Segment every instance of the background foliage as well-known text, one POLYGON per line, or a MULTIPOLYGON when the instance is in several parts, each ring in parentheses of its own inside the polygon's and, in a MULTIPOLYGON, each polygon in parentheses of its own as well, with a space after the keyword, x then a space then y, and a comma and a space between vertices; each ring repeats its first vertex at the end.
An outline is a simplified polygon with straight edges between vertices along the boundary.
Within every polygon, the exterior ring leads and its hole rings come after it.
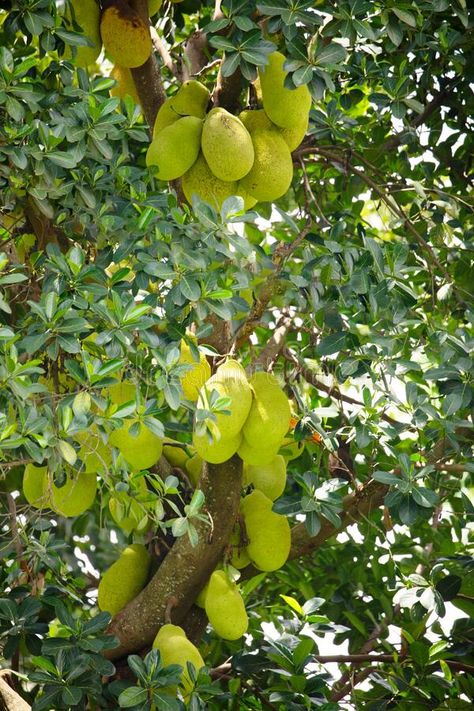
MULTIPOLYGON (((473 695, 472 669, 474 572, 468 552, 472 483, 472 249, 472 22, 464 0, 413 2, 320 1, 224 2, 220 18, 209 3, 165 4, 155 23, 177 68, 184 55, 184 43, 198 28, 207 32, 208 62, 201 78, 211 89, 218 75, 242 78, 241 106, 247 105, 247 85, 275 45, 288 56, 292 84, 308 83, 314 99, 308 136, 294 153, 295 179, 285 198, 244 215, 239 200, 228 199, 219 214, 205 204, 185 205, 144 167, 149 128, 131 99, 110 98, 106 64, 88 73, 64 57, 65 45, 83 43, 80 33, 65 22, 66 1, 20 0, 0 12, 0 535, 1 558, 0 641, 5 667, 13 670, 19 692, 35 709, 182 708, 178 698, 164 702, 160 694, 177 670, 163 670, 155 652, 111 663, 102 654, 115 643, 107 633, 108 616, 95 608, 96 571, 105 570, 128 540, 107 513, 111 491, 134 491, 134 479, 117 464, 103 480, 94 508, 72 521, 32 510, 19 493, 25 462, 48 463, 60 484, 68 467, 77 467, 74 433, 94 424, 106 433, 129 412, 108 413, 101 391, 123 373, 140 384, 145 418, 154 431, 190 442, 193 412, 182 404, 178 345, 187 327, 195 323, 200 341, 221 354, 232 348, 246 368, 271 366, 284 379, 297 416, 294 437, 307 443, 304 454, 291 463, 289 484, 277 508, 304 525, 311 538, 305 555, 272 574, 243 582, 252 627, 246 643, 225 643, 207 630, 202 641, 209 672, 200 673, 190 708, 307 709, 470 709, 473 695), (378 506, 362 517, 347 515, 347 497, 368 489, 379 497, 378 506), (343 645, 337 669, 325 665, 333 644, 343 645), (230 336, 223 345, 218 324, 229 322, 230 336), (353 655, 386 655, 371 661, 353 655)), ((188 495, 179 479, 157 470, 150 475, 162 483, 153 512, 158 535, 170 535, 166 510, 170 500, 189 527, 188 495)), ((177 80, 157 55, 166 92, 174 92, 177 80)))

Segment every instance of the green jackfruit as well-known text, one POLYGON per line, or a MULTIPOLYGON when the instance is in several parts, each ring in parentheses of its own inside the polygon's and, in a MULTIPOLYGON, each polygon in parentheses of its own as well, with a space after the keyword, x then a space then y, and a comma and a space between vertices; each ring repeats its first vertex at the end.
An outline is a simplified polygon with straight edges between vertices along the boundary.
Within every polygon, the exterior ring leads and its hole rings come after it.
POLYGON ((200 352, 199 363, 194 358, 190 347, 183 338, 180 345, 180 352, 179 363, 192 366, 193 367, 181 376, 180 380, 184 395, 190 401, 195 402, 198 398, 200 389, 211 376, 211 368, 204 354, 200 352))
POLYGON ((257 568, 263 571, 271 571, 276 570, 283 566, 289 555, 291 544, 291 532, 287 518, 272 511, 272 501, 265 496, 261 491, 255 490, 241 501, 241 512, 244 518, 247 536, 249 541, 246 549, 250 558, 257 568))
POLYGON ((152 43, 149 28, 138 13, 130 7, 125 0, 115 0, 114 4, 107 7, 102 13, 100 21, 100 31, 104 47, 113 62, 127 68, 134 68, 143 65, 149 57, 152 51, 152 43))
POLYGON ((210 423, 211 429, 215 428, 221 433, 221 438, 227 440, 236 437, 240 432, 248 416, 252 402, 252 392, 246 376, 245 371, 237 361, 229 359, 217 369, 216 373, 209 379, 201 389, 197 403, 197 410, 204 409, 209 410, 209 396, 214 389, 222 397, 229 398, 228 414, 222 413, 216 413, 215 423, 210 423))
POLYGON ((275 129, 257 129, 251 133, 255 156, 253 166, 247 175, 241 179, 239 186, 258 201, 273 201, 284 195, 290 187, 293 175, 293 165, 290 151, 283 137, 275 129))
POLYGON ((116 615, 126 604, 136 597, 146 584, 150 566, 151 558, 145 546, 138 544, 134 544, 125 548, 116 562, 111 565, 101 578, 98 588, 98 605, 100 610, 109 612, 112 616, 116 615))
POLYGON ((63 486, 59 487, 52 481, 50 485, 51 499, 51 508, 64 517, 76 517, 83 513, 91 507, 95 501, 97 489, 97 481, 95 473, 81 473, 72 477, 67 477, 66 482, 63 486))
POLYGON ((251 137, 241 120, 222 108, 214 108, 208 114, 204 122, 201 145, 203 154, 210 169, 215 176, 221 180, 228 182, 242 179, 250 170, 254 161, 254 150, 251 137))
POLYGON ((249 565, 251 561, 246 550, 246 541, 243 541, 243 534, 241 530, 241 525, 237 522, 234 527, 229 542, 231 549, 230 564, 235 568, 242 569, 249 565))
POLYGON ((199 480, 202 472, 203 460, 198 454, 194 454, 186 463, 185 467, 191 482, 194 486, 197 486, 199 480))
POLYGON ((150 505, 154 503, 155 497, 153 493, 148 490, 145 478, 142 476, 131 478, 131 492, 119 491, 114 491, 109 500, 109 510, 114 521, 128 534, 133 532, 142 533, 149 529, 151 522, 148 516, 150 505))
MULTIPOLYGON (((93 46, 80 46, 75 48, 75 53, 73 60, 76 65, 84 68, 94 63, 97 59, 102 48, 102 44, 99 27, 100 19, 100 12, 98 3, 94 0, 73 0, 72 7, 74 11, 74 16, 77 23, 81 28, 85 37, 91 42, 93 46)), ((65 57, 71 54, 70 50, 68 47, 65 57)))
POLYGON ((254 391, 254 396, 248 417, 242 431, 244 437, 249 445, 256 448, 262 445, 267 448, 275 447, 279 448, 289 428, 291 413, 289 402, 276 377, 272 374, 261 371, 254 374, 249 381, 254 391))
POLYGON ((150 17, 153 17, 160 9, 163 3, 163 0, 148 0, 148 13, 150 17))
POLYGON ((139 99, 130 69, 115 64, 110 75, 118 83, 110 91, 110 95, 123 99, 128 95, 139 105, 139 99))
POLYGON ((185 196, 189 203, 192 204, 193 195, 208 203, 217 210, 220 210, 222 204, 228 197, 237 194, 237 182, 226 182, 219 179, 214 175, 208 166, 201 152, 194 164, 184 175, 182 179, 182 188, 185 196))
POLYGON ((300 145, 304 138, 308 129, 309 118, 307 115, 302 121, 288 128, 280 128, 279 131, 287 144, 290 152, 295 150, 300 145))
POLYGON ((286 463, 284 459, 281 455, 276 455, 272 461, 266 465, 250 465, 244 466, 244 479, 245 483, 251 484, 273 502, 283 493, 286 483, 286 463))
POLYGON ((237 640, 248 630, 248 618, 243 600, 235 583, 230 581, 224 570, 213 571, 210 579, 205 599, 205 608, 207 616, 217 635, 227 640, 237 640))
POLYGON ((264 466, 270 464, 270 463, 278 453, 279 445, 272 444, 271 446, 267 446, 263 442, 257 446, 251 446, 243 436, 242 441, 237 453, 246 465, 264 466))
POLYGON ((137 387, 134 383, 124 380, 107 387, 103 389, 102 393, 103 397, 110 399, 111 403, 117 405, 122 405, 131 401, 135 401, 137 392, 137 387))
POLYGON ((287 73, 282 67, 286 59, 284 55, 279 52, 274 52, 268 56, 269 65, 259 68, 259 75, 264 109, 271 122, 283 128, 289 128, 301 124, 310 111, 311 105, 311 95, 306 84, 293 90, 285 88, 284 83, 287 73))
POLYGON ((192 457, 187 451, 187 449, 191 449, 179 441, 166 437, 163 440, 163 451, 162 453, 171 466, 184 469, 188 460, 192 457))
POLYGON ((287 462, 295 459, 299 457, 303 452, 305 448, 305 441, 297 441, 290 437, 288 437, 283 440, 279 453, 284 457, 287 462))
POLYGON ((74 439, 81 445, 77 456, 82 460, 83 464, 82 472, 91 473, 107 470, 110 466, 112 462, 112 458, 110 446, 103 441, 96 426, 93 426, 88 429, 81 431, 74 435, 74 439))
POLYGON ((158 437, 152 432, 142 423, 139 424, 139 429, 136 435, 131 434, 130 429, 137 420, 133 418, 128 418, 123 421, 123 425, 113 431, 109 437, 109 442, 119 450, 126 461, 134 471, 138 471, 152 467, 159 459, 162 453, 162 439, 158 437))
POLYGON ((31 463, 25 465, 22 487, 24 496, 28 503, 36 508, 40 508, 49 507, 48 482, 48 471, 47 467, 39 467, 31 463))
POLYGON ((256 110, 244 110, 239 115, 240 120, 251 134, 256 130, 262 129, 265 130, 278 130, 277 128, 270 120, 263 109, 256 110))
POLYGON ((158 649, 160 653, 160 657, 164 666, 175 664, 182 666, 183 670, 180 677, 185 696, 191 692, 193 685, 188 672, 187 667, 188 662, 192 664, 197 672, 205 665, 204 661, 196 646, 187 638, 185 632, 181 627, 170 624, 165 624, 160 629, 157 634, 153 643, 153 648, 158 649))
POLYGON ((215 439, 209 440, 207 434, 201 435, 193 433, 193 444, 198 454, 204 461, 215 464, 224 462, 231 458, 237 451, 242 439, 240 433, 231 438, 223 437, 219 440, 215 439))
POLYGON ((146 166, 158 166, 158 179, 167 181, 179 178, 194 164, 199 154, 202 129, 202 120, 192 116, 187 116, 179 119, 159 132, 150 145, 146 155, 146 166))
POLYGON ((183 83, 178 90, 175 95, 166 99, 158 111, 153 130, 153 139, 162 130, 184 116, 192 116, 203 119, 205 115, 210 96, 208 89, 202 84, 195 80, 190 80, 183 83))

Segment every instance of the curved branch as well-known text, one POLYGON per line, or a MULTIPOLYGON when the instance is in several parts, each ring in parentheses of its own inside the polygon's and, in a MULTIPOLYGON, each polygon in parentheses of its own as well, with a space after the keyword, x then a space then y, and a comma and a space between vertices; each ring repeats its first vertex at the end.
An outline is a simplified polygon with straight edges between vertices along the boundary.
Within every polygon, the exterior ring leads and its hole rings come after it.
POLYGON ((0 711, 31 711, 31 706, 15 691, 7 683, 0 675, 0 711))
POLYGON ((198 543, 194 548, 187 537, 183 536, 177 540, 150 582, 140 594, 116 615, 109 627, 109 633, 118 637, 120 643, 118 647, 108 651, 107 656, 113 660, 128 653, 138 651, 151 644, 159 628, 164 622, 171 598, 175 598, 171 614, 174 623, 179 624, 189 611, 197 595, 208 579, 223 555, 231 533, 239 508, 242 473, 242 462, 239 457, 235 456, 227 462, 217 465, 207 465, 201 477, 200 486, 205 496, 206 511, 213 522, 212 536, 207 522, 199 521, 196 525, 199 537, 198 543))

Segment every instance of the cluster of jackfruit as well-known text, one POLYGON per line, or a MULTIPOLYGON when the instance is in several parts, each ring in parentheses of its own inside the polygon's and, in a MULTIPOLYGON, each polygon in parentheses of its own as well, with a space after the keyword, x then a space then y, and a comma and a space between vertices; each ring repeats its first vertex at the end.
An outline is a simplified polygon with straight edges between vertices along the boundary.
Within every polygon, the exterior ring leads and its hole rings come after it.
POLYGON ((156 166, 158 178, 166 181, 181 178, 183 191, 188 201, 195 195, 218 208, 230 195, 241 195, 247 210, 260 201, 272 201, 284 195, 290 186, 294 174, 291 153, 302 141, 308 126, 311 96, 306 85, 289 91, 284 85, 287 72, 282 68, 286 58, 280 52, 273 52, 269 57, 269 64, 259 70, 258 89, 264 109, 242 111, 238 117, 219 107, 213 108, 207 113, 210 96, 206 87, 194 80, 185 82, 174 96, 166 100, 159 111, 155 123, 152 142, 148 149, 146 158, 147 166, 156 166))
POLYGON ((151 557, 144 545, 140 544, 132 544, 124 549, 117 561, 112 564, 102 576, 98 588, 98 605, 100 610, 108 612, 114 616, 143 589, 147 581, 151 562, 151 557))

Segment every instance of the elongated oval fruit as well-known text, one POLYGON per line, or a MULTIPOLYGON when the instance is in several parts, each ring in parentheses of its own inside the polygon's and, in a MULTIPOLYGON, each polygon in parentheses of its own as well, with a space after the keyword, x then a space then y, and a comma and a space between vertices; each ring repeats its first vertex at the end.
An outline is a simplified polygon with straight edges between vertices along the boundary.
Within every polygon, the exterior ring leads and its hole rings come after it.
POLYGON ((160 629, 157 634, 153 643, 153 648, 159 650, 162 663, 165 667, 176 663, 183 668, 180 679, 185 695, 192 691, 193 685, 187 669, 187 662, 191 663, 197 672, 206 665, 198 649, 187 637, 184 631, 181 627, 170 624, 165 624, 160 629))
POLYGON ((192 116, 187 116, 179 119, 159 132, 150 145, 146 155, 146 166, 158 166, 158 179, 169 181, 181 177, 195 162, 199 154, 202 129, 202 120, 192 116))
POLYGON ((49 506, 48 483, 48 470, 46 466, 42 467, 30 463, 25 466, 22 487, 24 496, 28 503, 36 508, 40 509, 49 506))
POLYGON ((211 376, 211 369, 206 357, 203 353, 199 353, 199 361, 195 360, 190 347, 183 338, 180 345, 180 352, 179 363, 192 366, 189 370, 180 377, 180 380, 184 395, 190 401, 195 402, 198 398, 200 389, 211 376))
POLYGON ((210 578, 205 599, 205 608, 207 616, 217 635, 227 640, 238 640, 248 629, 248 618, 242 597, 235 583, 230 580, 224 571, 219 570, 213 572, 210 578))
POLYGON ((230 402, 226 413, 216 413, 215 425, 220 432, 222 439, 228 439, 235 438, 240 432, 248 416, 252 402, 252 391, 243 368, 237 361, 230 359, 218 368, 216 372, 205 384, 201 389, 197 403, 197 410, 204 409, 209 410, 209 398, 214 390, 222 397, 229 398, 230 402))
POLYGON ((248 417, 242 430, 245 439, 250 446, 257 448, 261 445, 269 449, 273 446, 279 448, 288 430, 291 416, 290 404, 277 379, 273 374, 261 371, 254 374, 250 380, 250 384, 254 391, 254 396, 248 417))
POLYGON ((135 435, 130 432, 130 428, 137 421, 132 418, 128 418, 124 420, 123 425, 112 432, 109 437, 110 444, 117 447, 126 461, 134 471, 139 471, 153 466, 159 459, 162 453, 162 439, 158 437, 142 423, 139 424, 138 433, 135 435))
POLYGON ((275 130, 258 129, 251 133, 255 156, 252 168, 240 181, 239 185, 251 196, 260 201, 273 201, 284 195, 290 187, 293 176, 293 165, 290 151, 283 137, 275 130))
POLYGON ((276 500, 284 491, 286 483, 286 463, 282 455, 276 455, 270 463, 265 465, 250 465, 244 466, 244 479, 245 483, 250 483, 272 501, 276 500))
POLYGON ((171 97, 167 98, 160 108, 157 114, 153 130, 153 138, 155 138, 159 132, 179 119, 186 116, 192 116, 203 119, 205 115, 210 96, 209 90, 202 84, 195 80, 188 80, 182 84, 176 93, 171 97))
MULTIPOLYGON (((73 58, 74 63, 80 67, 86 67, 94 63, 98 57, 102 48, 102 44, 99 27, 100 19, 100 12, 98 3, 94 0, 73 0, 72 5, 76 22, 82 29, 85 37, 91 42, 93 46, 81 46, 75 47, 75 54, 73 58)), ((69 47, 66 56, 71 53, 69 47)))
POLYGON ((272 501, 265 496, 261 491, 255 490, 241 501, 241 511, 244 517, 247 537, 249 541, 246 549, 250 558, 257 568, 263 571, 274 571, 283 566, 287 559, 291 548, 291 532, 287 518, 272 511, 272 501))
POLYGON ((134 544, 125 548, 116 562, 111 565, 101 578, 98 588, 98 605, 100 610, 108 612, 114 617, 126 604, 136 597, 146 584, 150 566, 151 558, 145 546, 138 544, 134 544))
POLYGON ((228 182, 242 179, 250 170, 254 161, 254 151, 251 136, 239 118, 231 114, 227 110, 218 107, 211 110, 207 116, 203 128, 201 145, 203 154, 210 169, 215 176, 221 180, 228 182))
POLYGON ((97 481, 95 473, 84 473, 86 472, 71 477, 67 477, 65 484, 59 488, 53 481, 50 485, 51 499, 51 508, 62 516, 69 517, 75 517, 80 515, 90 508, 95 501, 97 489, 97 481))
POLYGON ((269 62, 267 66, 258 69, 264 110, 273 123, 283 128, 290 128, 301 123, 308 114, 311 107, 311 95, 306 85, 293 89, 287 89, 284 84, 287 73, 282 67, 286 59, 284 55, 279 52, 272 52, 268 58, 269 62))
POLYGON ((150 56, 152 49, 152 43, 149 28, 137 12, 131 8, 125 0, 114 0, 114 4, 108 6, 102 13, 100 24, 100 31, 104 48, 114 63, 119 64, 124 67, 133 68, 143 65, 150 56))
POLYGON ((182 179, 182 188, 186 198, 191 205, 192 203, 193 194, 208 203, 219 211, 223 202, 230 196, 237 194, 237 182, 226 182, 219 179, 212 173, 202 153, 200 153, 195 163, 184 175, 182 179))

